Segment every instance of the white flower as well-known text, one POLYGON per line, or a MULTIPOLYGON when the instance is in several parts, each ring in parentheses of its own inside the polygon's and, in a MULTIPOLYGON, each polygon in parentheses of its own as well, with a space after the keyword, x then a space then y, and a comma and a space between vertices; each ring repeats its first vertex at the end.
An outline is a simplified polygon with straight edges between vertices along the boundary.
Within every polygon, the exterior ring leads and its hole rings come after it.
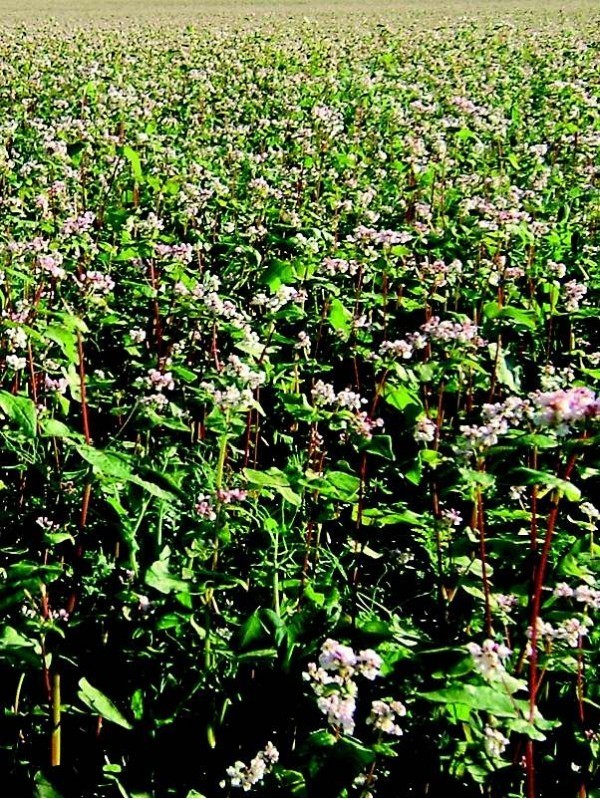
POLYGON ((146 333, 143 329, 139 328, 133 328, 129 330, 129 335, 134 343, 137 344, 142 343, 146 338, 146 333))
POLYGON ((350 735, 353 733, 355 725, 354 720, 354 715, 356 708, 356 701, 354 696, 350 695, 343 696, 337 692, 326 696, 319 697, 317 704, 321 712, 327 715, 327 719, 329 724, 342 728, 343 732, 350 735))
POLYGON ((414 434, 415 441, 420 442, 429 442, 434 441, 437 429, 436 423, 428 417, 423 417, 417 421, 414 434))
POLYGON ((485 735, 484 742, 484 746, 487 754, 492 758, 498 758, 504 751, 509 743, 509 739, 504 736, 501 731, 495 729, 487 725, 484 730, 485 735))
POLYGON ((166 389, 169 390, 173 390, 175 386, 172 374, 171 372, 162 373, 158 370, 152 368, 148 373, 147 382, 150 388, 153 388, 161 392, 166 389))
POLYGON ((381 731, 389 735, 399 736, 403 735, 403 731, 396 723, 396 716, 406 716, 406 708, 401 702, 397 701, 386 702, 382 700, 372 702, 370 715, 367 719, 367 724, 371 725, 376 729, 381 731))
POLYGON ((564 582, 558 584, 555 588, 553 593, 555 597, 559 598, 560 597, 572 597, 574 594, 574 590, 570 587, 564 582))
POLYGON ((357 668, 360 673, 369 680, 373 680, 382 674, 380 670, 383 662, 383 659, 372 649, 359 651, 357 668))
POLYGON ((405 360, 410 359, 414 350, 413 346, 407 340, 402 339, 391 341, 384 341, 380 347, 380 353, 382 357, 401 358, 405 360))
MULTIPOLYGON (((269 773, 272 767, 279 759, 279 752, 272 742, 268 742, 264 749, 258 752, 256 756, 252 759, 248 767, 244 762, 238 760, 231 766, 226 769, 226 773, 230 780, 230 785, 235 788, 241 788, 246 792, 250 790, 252 786, 260 782, 264 779, 265 775, 269 773)), ((224 782, 220 785, 224 788, 224 782)))
POLYGON ((512 651, 504 645, 497 643, 490 639, 486 639, 481 646, 473 642, 469 643, 467 647, 473 658, 478 671, 487 678, 493 679, 505 672, 504 661, 510 656, 512 651))
POLYGON ((583 502, 580 506, 580 510, 587 516, 591 519, 600 519, 600 512, 592 503, 588 502, 583 502))
POLYGON ((323 645, 321 654, 319 657, 319 663, 322 668, 329 671, 351 669, 357 664, 357 657, 352 648, 344 645, 332 639, 327 639, 323 645))
POLYGON ((574 593, 576 601, 590 606, 595 609, 600 608, 600 591, 592 587, 585 585, 581 585, 576 588, 574 593))
POLYGON ((23 370, 26 366, 27 362, 26 358, 17 356, 15 354, 11 354, 6 356, 6 365, 15 371, 23 370))

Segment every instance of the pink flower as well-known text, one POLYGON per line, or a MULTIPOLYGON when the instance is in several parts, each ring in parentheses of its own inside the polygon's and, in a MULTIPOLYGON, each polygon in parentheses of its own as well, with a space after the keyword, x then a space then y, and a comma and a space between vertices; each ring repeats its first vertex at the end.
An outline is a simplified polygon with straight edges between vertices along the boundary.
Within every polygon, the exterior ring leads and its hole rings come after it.
POLYGON ((319 663, 322 668, 329 671, 343 669, 353 668, 357 662, 357 657, 352 648, 342 644, 335 640, 329 638, 323 644, 321 654, 319 658, 319 663))
POLYGON ((597 418, 600 414, 600 400, 591 389, 584 387, 577 387, 565 390, 561 389, 550 392, 538 392, 531 397, 536 407, 535 422, 557 427, 560 432, 566 432, 570 425, 589 418, 597 418))

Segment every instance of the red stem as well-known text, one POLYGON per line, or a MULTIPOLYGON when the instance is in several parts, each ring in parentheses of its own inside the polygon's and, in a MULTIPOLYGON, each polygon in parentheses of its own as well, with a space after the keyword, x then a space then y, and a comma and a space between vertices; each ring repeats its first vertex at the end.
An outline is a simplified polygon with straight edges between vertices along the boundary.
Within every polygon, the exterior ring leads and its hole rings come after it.
MULTIPOLYGON (((531 603, 530 623, 531 635, 531 648, 529 676, 529 699, 530 721, 533 722, 535 715, 536 699, 540 686, 538 663, 538 619, 540 614, 542 593, 552 541, 558 518, 560 494, 554 493, 548 518, 545 538, 539 562, 534 568, 534 582, 531 603)), ((532 740, 528 740, 526 750, 526 776, 528 797, 535 797, 535 768, 534 745, 532 740)), ((572 453, 565 467, 563 479, 568 480, 576 463, 577 453, 572 453)))

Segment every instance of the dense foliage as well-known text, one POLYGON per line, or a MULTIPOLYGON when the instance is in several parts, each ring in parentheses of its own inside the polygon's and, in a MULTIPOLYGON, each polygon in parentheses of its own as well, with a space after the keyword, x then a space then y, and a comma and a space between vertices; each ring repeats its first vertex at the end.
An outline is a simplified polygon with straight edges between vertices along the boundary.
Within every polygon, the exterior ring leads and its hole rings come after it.
POLYGON ((597 793, 599 745, 597 524, 600 347, 598 17, 516 13, 505 19, 269 18, 209 27, 146 25, 116 29, 4 28, 0 43, 0 765, 7 794, 49 796, 240 796, 581 795, 597 793))

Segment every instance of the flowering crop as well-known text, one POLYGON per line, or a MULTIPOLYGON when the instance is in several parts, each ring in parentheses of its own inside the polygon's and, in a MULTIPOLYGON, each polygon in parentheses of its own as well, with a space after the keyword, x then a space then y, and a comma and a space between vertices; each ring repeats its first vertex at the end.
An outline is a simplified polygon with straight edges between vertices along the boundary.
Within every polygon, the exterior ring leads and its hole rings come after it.
POLYGON ((533 10, 522 0, 505 9, 404 8, 395 0, 378 11, 352 0, 346 12, 304 4, 301 11, 195 15, 176 1, 160 16, 152 2, 126 23, 54 20, 22 27, 16 6, 0 37, 0 515, 0 764, 5 787, 16 796, 218 796, 263 793, 269 796, 594 796, 599 793, 598 562, 600 399, 598 168, 600 121, 597 85, 598 15, 583 3, 533 10))

